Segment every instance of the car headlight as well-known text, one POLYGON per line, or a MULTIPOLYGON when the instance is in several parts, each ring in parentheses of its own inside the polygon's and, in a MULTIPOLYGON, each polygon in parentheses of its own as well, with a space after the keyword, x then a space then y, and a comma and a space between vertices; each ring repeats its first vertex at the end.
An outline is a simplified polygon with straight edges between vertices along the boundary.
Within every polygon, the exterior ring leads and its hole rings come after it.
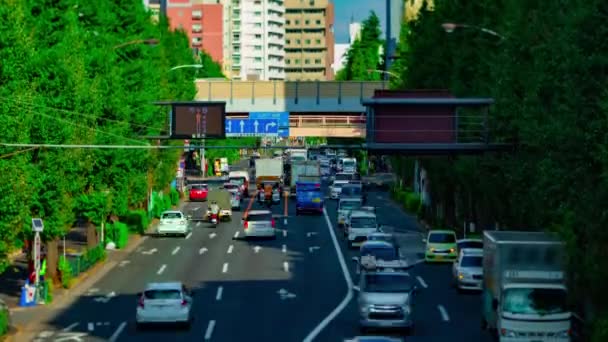
POLYGON ((512 338, 517 337, 517 333, 515 331, 506 329, 502 328, 504 329, 501 329, 501 336, 506 337, 508 337, 512 338))
POLYGON ((411 307, 408 305, 404 305, 402 306, 402 310, 404 314, 405 315, 410 315, 411 311, 411 307))
POLYGON ((450 253, 454 253, 455 251, 455 249, 454 248, 450 248, 449 251, 450 253))
POLYGON ((459 280, 466 279, 464 278, 468 278, 471 276, 465 273, 459 273, 458 276, 459 280))
POLYGON ((436 252, 435 251, 435 248, 429 247, 428 246, 428 251, 432 253, 436 252))

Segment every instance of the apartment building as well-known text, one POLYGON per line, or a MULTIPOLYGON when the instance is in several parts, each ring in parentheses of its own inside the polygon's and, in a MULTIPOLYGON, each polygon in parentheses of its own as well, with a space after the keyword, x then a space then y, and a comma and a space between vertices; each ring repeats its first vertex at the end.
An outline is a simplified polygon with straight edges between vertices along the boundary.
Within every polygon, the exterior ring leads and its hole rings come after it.
POLYGON ((152 19, 156 22, 158 22, 161 9, 161 0, 144 0, 144 5, 152 14, 152 19))
POLYGON ((223 18, 224 10, 220 0, 166 0, 166 13, 172 29, 181 29, 185 31, 189 38, 192 48, 196 50, 203 50, 211 56, 214 61, 221 63, 224 59, 223 38, 223 18))
POLYGON ((286 16, 286 31, 285 50, 286 54, 285 67, 287 80, 331 80, 335 77, 332 68, 334 61, 334 36, 333 32, 334 18, 334 11, 333 4, 328 0, 285 0, 286 16))
POLYGON ((283 0, 222 0, 224 7, 224 72, 227 77, 236 80, 285 80, 285 9, 283 0))

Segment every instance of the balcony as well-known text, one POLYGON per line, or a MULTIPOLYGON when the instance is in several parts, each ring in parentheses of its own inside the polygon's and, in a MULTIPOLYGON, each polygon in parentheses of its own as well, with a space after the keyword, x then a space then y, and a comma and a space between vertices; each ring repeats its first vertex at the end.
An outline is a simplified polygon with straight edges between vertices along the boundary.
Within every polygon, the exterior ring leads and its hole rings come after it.
POLYGON ((275 33, 280 35, 284 35, 285 34, 285 30, 283 26, 277 25, 267 25, 267 28, 268 32, 275 33))
POLYGON ((285 57, 285 50, 281 49, 268 49, 267 52, 268 55, 271 56, 275 56, 283 58, 285 57))
POLYGON ((201 33, 203 30, 201 25, 193 25, 191 31, 192 29, 192 33, 201 33))
POLYGON ((195 20, 201 20, 202 18, 202 11, 198 10, 194 11, 192 11, 192 19, 195 20))
POLYGON ((270 34, 269 33, 267 42, 270 43, 278 45, 283 45, 284 43, 284 39, 279 37, 278 36, 273 34, 270 34))

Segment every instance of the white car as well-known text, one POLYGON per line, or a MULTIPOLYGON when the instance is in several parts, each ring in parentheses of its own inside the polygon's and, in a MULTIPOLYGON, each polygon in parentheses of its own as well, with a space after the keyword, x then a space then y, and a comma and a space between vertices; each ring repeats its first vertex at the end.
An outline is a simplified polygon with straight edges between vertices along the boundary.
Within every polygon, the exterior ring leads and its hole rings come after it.
POLYGON ((366 241, 368 236, 376 232, 381 232, 380 228, 377 222, 375 213, 365 210, 354 210, 350 212, 348 220, 347 232, 348 246, 351 248, 360 246, 364 242, 366 241))
POLYGON ((193 294, 186 286, 179 282, 160 282, 158 283, 149 283, 143 292, 137 294, 138 298, 138 302, 136 312, 136 322, 138 329, 147 324, 156 324, 160 323, 179 324, 189 328, 193 318, 192 314, 193 294))
POLYGON ((276 228, 275 220, 273 219, 271 211, 267 210, 250 210, 242 220, 244 235, 247 237, 265 237, 276 238, 276 228))
POLYGON ((188 218, 180 211, 166 211, 161 214, 160 221, 156 229, 156 235, 178 235, 187 236, 187 234, 191 232, 191 227, 190 227, 188 218))
POLYGON ((457 260, 454 262, 452 270, 454 282, 458 290, 482 290, 483 268, 483 250, 474 248, 463 248, 460 252, 457 260))
POLYGON ((338 227, 341 227, 345 226, 348 215, 352 210, 357 210, 361 208, 362 204, 361 199, 357 198, 341 198, 338 203, 337 214, 337 219, 338 227))

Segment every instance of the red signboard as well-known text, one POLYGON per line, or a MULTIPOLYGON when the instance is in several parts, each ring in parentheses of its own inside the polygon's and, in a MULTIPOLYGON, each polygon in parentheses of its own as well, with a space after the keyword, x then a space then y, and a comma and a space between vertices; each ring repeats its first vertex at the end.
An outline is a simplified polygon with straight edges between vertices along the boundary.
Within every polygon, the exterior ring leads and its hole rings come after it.
POLYGON ((451 99, 455 97, 447 91, 439 90, 410 90, 404 91, 376 90, 373 100, 392 99, 420 99, 419 103, 395 104, 374 103, 371 109, 373 113, 370 117, 373 121, 373 130, 367 133, 373 143, 427 144, 438 143, 457 143, 457 133, 456 106, 449 104, 433 104, 432 99, 451 99))

